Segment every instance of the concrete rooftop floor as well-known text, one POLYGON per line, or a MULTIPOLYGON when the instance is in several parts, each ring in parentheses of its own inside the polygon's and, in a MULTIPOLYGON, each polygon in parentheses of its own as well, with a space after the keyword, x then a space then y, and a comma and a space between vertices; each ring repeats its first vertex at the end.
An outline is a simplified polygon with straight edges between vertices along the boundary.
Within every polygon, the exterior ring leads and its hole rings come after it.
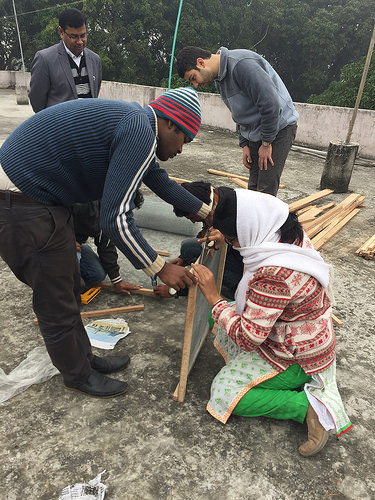
MULTIPOLYGON (((107 473, 102 479, 107 486, 106 500, 205 499, 239 500, 244 499, 375 499, 374 376, 375 262, 356 257, 354 253, 375 231, 375 167, 355 166, 349 188, 353 192, 365 195, 366 199, 360 213, 321 249, 322 256, 335 267, 336 313, 345 325, 337 329, 337 377, 343 400, 355 428, 338 440, 332 434, 323 452, 309 459, 302 458, 296 449, 306 438, 306 427, 295 422, 258 418, 231 417, 225 426, 211 417, 205 410, 212 379, 222 366, 222 361, 208 337, 189 378, 184 404, 175 402, 171 398, 179 377, 187 298, 162 300, 134 295, 127 297, 104 291, 83 309, 97 309, 143 303, 146 310, 125 315, 132 333, 118 343, 113 353, 128 353, 132 359, 130 366, 115 376, 128 381, 130 388, 125 396, 107 400, 100 400, 67 391, 59 375, 42 384, 32 386, 23 393, 0 405, 1 417, 0 430, 1 500, 57 500, 63 487, 74 482, 86 482, 105 469, 107 473)), ((0 317, 1 337, 0 366, 7 373, 17 366, 33 348, 43 344, 38 329, 34 324, 30 290, 14 277, 4 262, 0 260, 0 317)), ((185 147, 183 154, 164 165, 171 175, 194 180, 208 180, 215 184, 235 186, 224 178, 207 174, 207 167, 245 175, 235 135, 215 130, 203 129, 193 143, 185 147)), ((324 160, 299 152, 291 151, 281 181, 287 187, 279 191, 279 197, 288 203, 318 191, 324 160)), ((19 123, 32 114, 31 106, 17 106, 14 91, 0 90, 0 144, 19 123)), ((171 257, 177 256, 181 237, 148 230, 145 234, 156 248, 171 251, 171 257)), ((120 261, 123 277, 149 287, 149 280, 140 270, 136 272, 122 255, 120 261)), ((333 194, 322 201, 341 201, 349 194, 333 194)))

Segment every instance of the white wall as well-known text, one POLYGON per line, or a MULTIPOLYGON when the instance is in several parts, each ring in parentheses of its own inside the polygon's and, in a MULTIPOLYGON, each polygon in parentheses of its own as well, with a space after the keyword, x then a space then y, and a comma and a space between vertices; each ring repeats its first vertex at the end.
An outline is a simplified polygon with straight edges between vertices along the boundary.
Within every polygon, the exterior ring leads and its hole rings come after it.
MULTIPOLYGON (((295 103, 299 116, 296 143, 308 147, 327 150, 330 142, 345 141, 352 113, 352 108, 346 108, 299 103, 295 103)), ((143 107, 162 93, 165 89, 154 87, 144 86, 115 82, 103 81, 100 94, 100 98, 117 99, 128 101, 138 101, 143 107)), ((359 109, 350 142, 356 142, 360 143, 359 156, 367 158, 375 159, 375 111, 359 109)), ((202 124, 208 126, 235 131, 235 125, 228 110, 218 94, 199 93, 202 111, 202 124)), ((25 85, 25 75, 21 72, 0 71, 0 88, 13 88, 19 85, 25 85)), ((30 75, 26 72, 26 81, 29 86, 30 75)))

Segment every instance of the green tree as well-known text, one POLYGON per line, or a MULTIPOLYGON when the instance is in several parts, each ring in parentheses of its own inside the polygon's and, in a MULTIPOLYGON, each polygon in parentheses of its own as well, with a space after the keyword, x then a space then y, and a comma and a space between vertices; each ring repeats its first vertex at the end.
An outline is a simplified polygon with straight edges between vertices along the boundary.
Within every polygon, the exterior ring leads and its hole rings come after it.
MULTIPOLYGON (((295 101, 304 101, 312 94, 321 94, 333 80, 337 80, 344 65, 357 61, 367 50, 373 26, 373 0, 233 0, 184 0, 176 44, 176 52, 186 45, 199 45, 214 53, 223 45, 230 49, 245 48, 256 51, 265 57, 280 75, 295 101)), ((180 0, 83 0, 69 5, 80 8, 86 13, 89 36, 88 46, 103 58, 103 79, 148 85, 164 85, 168 78, 174 32, 180 0)), ((51 0, 16 0, 25 59, 26 68, 30 69, 32 59, 36 51, 58 42, 58 15, 68 4, 57 5, 51 0)), ((0 0, 0 69, 20 69, 21 63, 11 0, 0 0)))
MULTIPOLYGON (((362 57, 359 61, 344 66, 341 72, 340 80, 331 82, 327 89, 322 93, 318 95, 311 95, 307 101, 308 103, 346 107, 354 107, 358 92, 362 76, 364 66, 366 57, 362 57)), ((360 108, 375 110, 375 60, 371 60, 360 104, 360 108)))

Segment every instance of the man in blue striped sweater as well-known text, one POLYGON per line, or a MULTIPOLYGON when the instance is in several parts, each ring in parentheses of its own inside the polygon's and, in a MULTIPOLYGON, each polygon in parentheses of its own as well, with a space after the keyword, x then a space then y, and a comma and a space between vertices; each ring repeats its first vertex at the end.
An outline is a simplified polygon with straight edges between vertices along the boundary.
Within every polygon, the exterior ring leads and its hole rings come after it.
POLYGON ((101 226, 104 232, 137 269, 143 269, 148 276, 158 275, 163 282, 177 290, 191 284, 194 278, 185 268, 165 262, 141 235, 133 220, 134 199, 136 191, 142 182, 168 203, 204 218, 209 214, 209 207, 170 179, 164 169, 160 168, 156 158, 165 161, 182 152, 183 145, 194 138, 200 127, 200 107, 196 92, 189 87, 167 91, 144 108, 137 104, 120 101, 89 99, 65 102, 46 109, 29 118, 10 134, 0 149, 0 255, 19 279, 33 289, 33 305, 46 346, 53 363, 62 374, 66 387, 98 397, 110 397, 126 392, 127 383, 110 378, 106 374, 126 366, 129 362, 128 356, 99 358, 91 353, 91 346, 80 316, 80 278, 70 211, 70 205, 101 199, 101 226))

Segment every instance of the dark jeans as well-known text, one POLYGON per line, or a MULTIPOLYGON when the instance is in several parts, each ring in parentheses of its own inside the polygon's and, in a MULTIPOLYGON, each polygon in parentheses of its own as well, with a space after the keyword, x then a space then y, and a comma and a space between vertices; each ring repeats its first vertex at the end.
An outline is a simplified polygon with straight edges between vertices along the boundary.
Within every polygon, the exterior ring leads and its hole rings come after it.
POLYGON ((75 239, 69 210, 59 206, 53 207, 40 204, 12 204, 0 199, 0 255, 9 266, 18 279, 33 289, 33 308, 38 319, 39 327, 52 362, 61 373, 65 381, 70 382, 87 378, 91 372, 90 362, 92 355, 90 342, 80 316, 80 276, 76 254, 75 239))
POLYGON ((248 143, 252 160, 250 171, 250 176, 248 185, 248 189, 270 194, 276 196, 278 191, 282 172, 289 152, 296 135, 297 128, 297 124, 292 124, 280 130, 272 144, 272 158, 274 163, 273 167, 268 161, 268 166, 267 170, 260 170, 258 163, 258 151, 261 145, 261 141, 248 143))
POLYGON ((102 282, 106 276, 106 272, 103 267, 100 261, 98 256, 91 248, 88 244, 81 244, 81 252, 77 252, 77 256, 79 261, 80 269, 80 273, 83 280, 87 286, 91 284, 96 284, 102 282))

